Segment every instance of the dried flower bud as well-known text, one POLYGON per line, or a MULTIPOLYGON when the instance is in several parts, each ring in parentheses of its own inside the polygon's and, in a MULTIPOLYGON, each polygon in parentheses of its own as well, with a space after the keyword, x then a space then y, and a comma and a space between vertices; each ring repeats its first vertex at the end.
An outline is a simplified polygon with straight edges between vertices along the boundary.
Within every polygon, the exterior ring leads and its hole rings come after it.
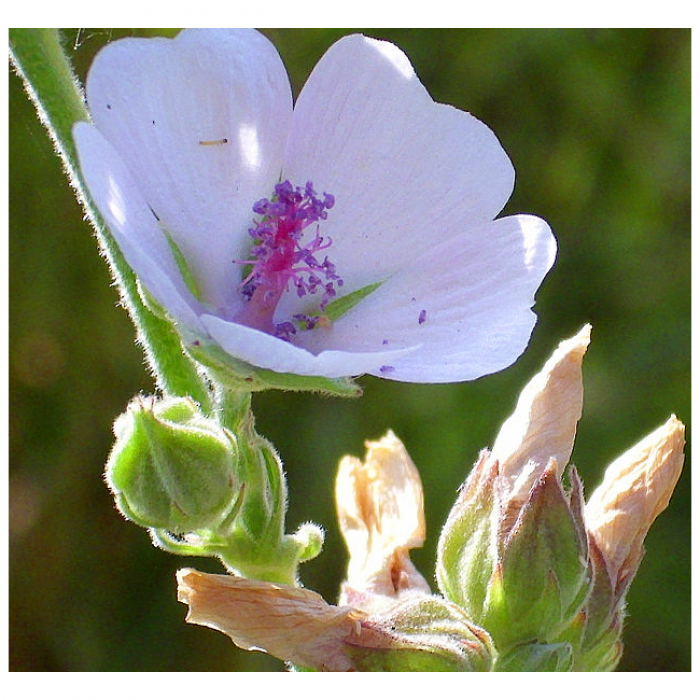
POLYGON ((643 555, 643 542, 652 523, 667 506, 680 475, 684 460, 684 425, 673 415, 667 422, 617 459, 606 469, 603 482, 590 497, 585 509, 585 516, 587 528, 599 547, 618 595, 627 588, 637 570, 643 555))
POLYGON ((499 463, 501 472, 513 482, 512 499, 525 498, 536 477, 536 465, 545 466, 552 457, 558 463, 560 476, 568 463, 573 449, 577 424, 581 416, 583 400, 582 361, 590 341, 591 325, 585 325, 576 336, 561 342, 541 371, 532 378, 522 391, 513 414, 504 422, 493 445, 492 456, 499 463))
POLYGON ((390 431, 380 441, 366 443, 367 453, 364 462, 348 455, 341 460, 336 481, 336 501, 340 527, 350 554, 347 579, 342 588, 341 603, 347 603, 367 611, 395 602, 395 597, 418 592, 429 593, 429 586, 410 561, 408 554, 409 549, 422 546, 425 536, 422 486, 418 472, 401 441, 390 431))
POLYGON ((593 583, 590 595, 580 613, 561 637, 572 642, 575 648, 574 671, 601 671, 614 670, 622 654, 622 624, 625 612, 625 595, 638 568, 644 552, 643 541, 653 521, 666 507, 681 472, 683 462, 684 426, 673 415, 666 423, 620 457, 607 468, 602 484, 592 495, 585 507, 585 519, 589 537, 589 555, 593 570, 593 583))

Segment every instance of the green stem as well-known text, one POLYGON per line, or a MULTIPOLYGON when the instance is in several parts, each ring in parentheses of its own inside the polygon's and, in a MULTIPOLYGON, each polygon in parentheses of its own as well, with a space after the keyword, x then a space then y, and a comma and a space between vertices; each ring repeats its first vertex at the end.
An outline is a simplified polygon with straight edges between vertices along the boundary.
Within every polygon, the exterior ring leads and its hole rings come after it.
POLYGON ((286 510, 286 483, 281 462, 272 445, 255 430, 250 393, 226 388, 223 384, 217 382, 214 375, 216 390, 216 407, 218 421, 237 437, 239 451, 240 477, 246 491, 239 519, 251 537, 259 542, 261 551, 269 546, 274 548, 284 533, 284 521, 286 510))
POLYGON ((217 554, 224 562, 239 570, 245 569, 248 575, 279 582, 294 583, 300 548, 284 531, 287 502, 286 481, 281 461, 274 448, 268 440, 256 432, 251 407, 251 393, 228 388, 213 375, 216 388, 216 409, 219 422, 237 436, 239 452, 240 477, 245 489, 241 509, 236 518, 237 529, 217 554))
POLYGON ((121 300, 136 327, 138 340, 144 350, 149 366, 159 388, 166 394, 192 397, 208 412, 212 406, 207 385, 198 372, 197 367, 183 352, 179 336, 171 324, 155 315, 143 304, 138 289, 136 278, 90 199, 77 164, 77 153, 71 130, 76 121, 90 121, 84 102, 82 91, 61 45, 58 29, 10 29, 10 54, 13 65, 21 78, 43 124, 47 128, 73 187, 95 229, 100 251, 107 260, 113 277, 120 292, 121 300))

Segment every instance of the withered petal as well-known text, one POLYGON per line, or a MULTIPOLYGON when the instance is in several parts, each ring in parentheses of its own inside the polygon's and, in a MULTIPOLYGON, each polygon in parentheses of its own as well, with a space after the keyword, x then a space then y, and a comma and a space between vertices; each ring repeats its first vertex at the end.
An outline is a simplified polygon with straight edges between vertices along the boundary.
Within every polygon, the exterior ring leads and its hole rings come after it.
POLYGON ((330 671, 353 671, 352 665, 346 655, 345 643, 356 641, 360 634, 363 615, 352 608, 330 605, 318 594, 309 590, 286 585, 242 578, 234 575, 212 575, 188 568, 177 571, 178 589, 178 600, 188 605, 187 622, 212 628, 227 634, 237 646, 247 650, 260 650, 287 662, 300 666, 330 671))
POLYGON ((652 523, 667 506, 681 473, 684 460, 685 427, 674 415, 668 421, 611 463, 606 470, 602 484, 594 491, 585 507, 586 526, 602 551, 613 581, 631 580, 643 555, 643 542, 652 523))
POLYGON ((378 441, 368 441, 365 462, 348 455, 341 460, 336 481, 336 503, 340 527, 350 554, 345 590, 363 593, 358 599, 366 599, 365 594, 393 597, 406 588, 412 588, 425 592, 430 588, 410 562, 407 553, 409 549, 422 546, 425 539, 425 525, 422 487, 418 471, 400 440, 390 431, 378 441))
POLYGON ((573 449, 577 423, 581 416, 583 400, 582 361, 590 340, 590 325, 585 325, 576 336, 561 342, 541 371, 532 378, 522 391, 514 412, 503 424, 491 451, 491 458, 498 461, 501 473, 513 481, 514 496, 524 498, 534 482, 551 458, 555 459, 561 473, 568 463, 573 449))

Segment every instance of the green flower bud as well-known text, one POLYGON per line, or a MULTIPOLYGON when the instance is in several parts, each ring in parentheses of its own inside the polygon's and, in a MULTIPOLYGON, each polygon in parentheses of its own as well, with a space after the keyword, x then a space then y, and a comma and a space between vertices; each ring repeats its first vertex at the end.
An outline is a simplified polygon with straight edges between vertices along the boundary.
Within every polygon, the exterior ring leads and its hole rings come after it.
POLYGON ((528 640, 549 640, 568 624, 583 604, 589 589, 589 571, 585 533, 581 510, 583 502, 580 483, 573 472, 571 494, 564 493, 553 459, 537 476, 525 500, 520 501, 507 478, 499 472, 497 464, 484 452, 450 515, 440 539, 437 570, 438 582, 444 595, 461 607, 474 622, 488 630, 500 652, 528 640))
POLYGON ((469 617, 489 631, 501 655, 523 642, 551 643, 568 626, 581 608, 589 591, 591 576, 584 523, 582 486, 572 468, 570 493, 565 493, 561 482, 562 472, 572 452, 576 424, 581 415, 582 397, 581 362, 588 344, 590 328, 586 326, 572 339, 562 342, 543 368, 523 389, 513 414, 503 423, 491 454, 484 451, 465 484, 443 530, 438 548, 437 581, 444 595, 463 608, 469 617))
POLYGON ((238 452, 235 437, 216 422, 202 415, 193 401, 188 398, 159 399, 137 397, 114 423, 116 441, 107 463, 106 478, 119 509, 127 518, 142 526, 180 534, 205 530, 226 532, 234 515, 240 486, 237 476, 238 452))
POLYGON ((348 647, 348 656, 352 661, 355 669, 361 671, 439 672, 490 671, 492 664, 492 645, 488 634, 468 620, 459 608, 436 596, 417 596, 373 616, 362 622, 363 632, 358 640, 348 647))
POLYGON ((318 556, 321 552, 324 542, 325 537, 323 529, 314 523, 307 522, 301 525, 294 534, 290 537, 298 546, 299 550, 297 556, 299 562, 306 562, 318 556))

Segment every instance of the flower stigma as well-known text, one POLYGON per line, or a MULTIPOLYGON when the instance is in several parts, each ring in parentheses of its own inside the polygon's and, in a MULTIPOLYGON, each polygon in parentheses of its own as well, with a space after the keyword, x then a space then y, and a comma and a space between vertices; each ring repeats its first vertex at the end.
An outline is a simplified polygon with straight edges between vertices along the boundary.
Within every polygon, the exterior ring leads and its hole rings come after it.
POLYGON ((238 287, 247 304, 235 321, 288 341, 299 331, 312 329, 317 326, 327 325, 330 321, 324 312, 329 301, 337 295, 337 288, 343 286, 343 280, 337 275, 335 265, 324 255, 322 262, 317 255, 332 246, 332 239, 321 236, 319 222, 327 219, 328 212, 335 204, 334 196, 324 192, 322 198, 318 197, 311 182, 295 187, 288 180, 275 185, 274 195, 269 199, 261 199, 254 204, 253 211, 260 217, 248 231, 253 243, 249 259, 233 261, 251 268, 238 287), (321 293, 317 314, 296 313, 288 320, 275 323, 273 316, 283 294, 290 288, 290 283, 295 287, 298 298, 321 293), (311 240, 303 240, 306 229, 315 224, 315 232, 311 240))

